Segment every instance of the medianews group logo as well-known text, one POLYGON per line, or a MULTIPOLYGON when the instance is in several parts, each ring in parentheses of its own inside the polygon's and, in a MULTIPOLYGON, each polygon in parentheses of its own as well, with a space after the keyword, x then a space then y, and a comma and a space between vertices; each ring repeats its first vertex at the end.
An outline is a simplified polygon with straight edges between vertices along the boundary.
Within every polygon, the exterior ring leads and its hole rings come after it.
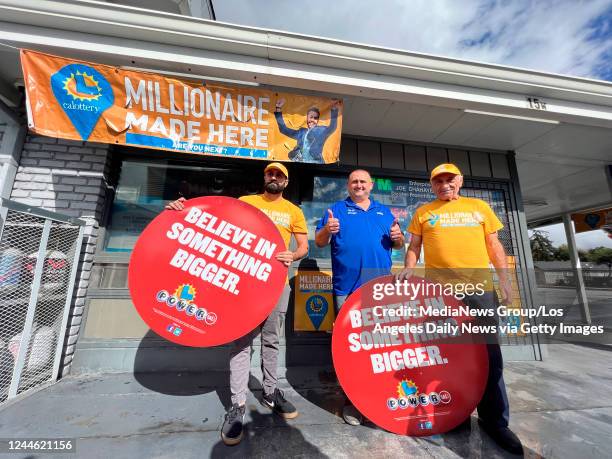
MULTIPOLYGON (((424 407, 431 405, 448 404, 451 400, 451 395, 448 391, 444 390, 437 392, 433 391, 428 393, 419 393, 418 388, 413 381, 404 379, 398 384, 397 389, 398 397, 392 397, 388 398, 386 403, 389 410, 394 411, 398 409, 404 410, 409 408, 413 409, 420 406, 424 407)), ((419 427, 424 429, 427 427, 419 427)))
MULTIPOLYGON (((205 322, 207 325, 211 326, 215 324, 217 320, 217 314, 202 307, 197 306, 194 302, 196 295, 196 290, 191 284, 180 284, 171 295, 167 290, 159 290, 156 295, 156 300, 161 303, 165 303, 168 307, 177 309, 176 310, 184 313, 190 317, 195 317, 196 320, 205 322)), ((183 330, 174 323, 168 325, 166 330, 176 336, 180 336, 183 330)))

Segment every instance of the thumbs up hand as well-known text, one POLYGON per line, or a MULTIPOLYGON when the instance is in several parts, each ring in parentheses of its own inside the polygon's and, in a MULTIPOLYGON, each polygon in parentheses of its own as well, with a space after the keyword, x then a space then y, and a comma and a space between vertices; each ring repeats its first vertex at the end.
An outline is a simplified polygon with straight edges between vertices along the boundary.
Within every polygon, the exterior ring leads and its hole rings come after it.
POLYGON ((398 241, 403 240, 403 234, 401 229, 397 218, 395 218, 391 226, 390 231, 390 237, 393 242, 397 242, 398 241))
POLYGON ((328 214, 328 220, 326 226, 326 227, 330 234, 337 234, 340 230, 340 224, 338 219, 334 217, 333 213, 330 208, 327 210, 328 214))

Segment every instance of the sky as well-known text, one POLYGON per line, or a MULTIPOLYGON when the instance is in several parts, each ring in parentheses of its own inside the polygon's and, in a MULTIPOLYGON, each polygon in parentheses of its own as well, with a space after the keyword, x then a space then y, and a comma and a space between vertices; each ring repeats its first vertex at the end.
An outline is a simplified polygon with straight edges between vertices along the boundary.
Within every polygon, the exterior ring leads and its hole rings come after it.
POLYGON ((505 65, 554 73, 612 81, 612 0, 332 0, 213 0, 215 12, 219 21, 293 32, 461 59, 505 65))
MULTIPOLYGON (((581 250, 589 250, 593 248, 600 247, 612 248, 612 241, 603 230, 598 229, 591 231, 575 234, 575 237, 577 248, 581 250)), ((567 244, 567 239, 565 233, 564 225, 561 223, 558 224, 543 226, 536 229, 547 232, 553 246, 557 247, 563 244, 567 244)), ((530 237, 533 233, 530 229, 529 233, 530 237)))
MULTIPOLYGON (((300 2, 288 0, 213 0, 217 20, 226 22, 311 35, 466 60, 497 64, 566 75, 612 81, 612 0, 332 0, 309 0, 300 2)), ((612 247, 612 241, 600 230, 575 235, 578 248, 586 250, 600 246, 612 247)), ((563 224, 541 228, 549 232, 555 246, 566 243, 563 224)))

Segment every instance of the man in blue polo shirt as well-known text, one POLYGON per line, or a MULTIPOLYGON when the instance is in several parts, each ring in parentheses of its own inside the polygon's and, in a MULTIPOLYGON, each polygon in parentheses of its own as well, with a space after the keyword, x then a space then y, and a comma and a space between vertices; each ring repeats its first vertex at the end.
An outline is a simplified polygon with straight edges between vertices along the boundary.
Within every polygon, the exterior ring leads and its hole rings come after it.
MULTIPOLYGON (((368 171, 357 169, 349 175, 347 187, 349 195, 345 200, 336 202, 324 214, 316 228, 315 242, 319 248, 331 244, 331 252, 335 308, 337 313, 348 296, 366 282, 376 277, 389 274, 392 266, 391 254, 392 248, 401 249, 404 244, 404 237, 398 222, 387 207, 369 196, 373 187, 373 181, 368 171)), ((360 424, 363 418, 352 405, 348 404, 343 408, 343 417, 346 422, 353 425, 360 424)))

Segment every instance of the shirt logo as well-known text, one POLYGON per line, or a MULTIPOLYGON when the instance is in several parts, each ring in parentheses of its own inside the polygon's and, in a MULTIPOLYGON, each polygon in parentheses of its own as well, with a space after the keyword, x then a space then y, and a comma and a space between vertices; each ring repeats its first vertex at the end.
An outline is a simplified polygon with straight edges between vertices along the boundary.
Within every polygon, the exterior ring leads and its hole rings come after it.
POLYGON ((274 223, 274 224, 285 228, 289 228, 290 226, 291 215, 289 213, 280 211, 267 209, 266 208, 262 208, 258 209, 264 212, 274 223))
POLYGON ((448 212, 437 214, 429 213, 430 215, 428 221, 431 227, 437 226, 442 228, 455 227, 476 227, 484 223, 484 218, 482 214, 476 211, 474 212, 466 212, 456 211, 454 212, 448 212))

